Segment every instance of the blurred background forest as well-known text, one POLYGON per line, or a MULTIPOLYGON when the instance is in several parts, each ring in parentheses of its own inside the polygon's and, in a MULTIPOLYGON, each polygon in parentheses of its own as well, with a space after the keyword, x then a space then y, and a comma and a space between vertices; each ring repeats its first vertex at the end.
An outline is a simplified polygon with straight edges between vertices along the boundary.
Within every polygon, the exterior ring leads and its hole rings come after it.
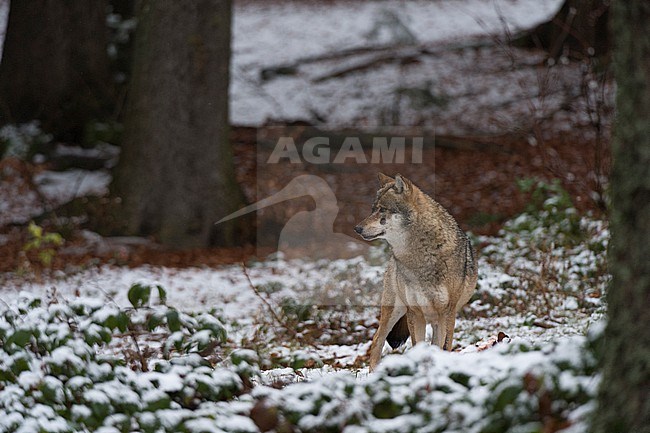
MULTIPOLYGON (((0 147, 2 154, 2 267, 15 269, 29 235, 25 227, 32 220, 67 239, 57 259, 70 255, 82 261, 96 255, 113 261, 118 250, 136 260, 214 261, 236 253, 202 252, 207 247, 243 247, 246 255, 255 241, 255 218, 244 218, 214 227, 213 222, 247 204, 278 191, 298 174, 317 174, 328 182, 340 203, 334 230, 348 234, 367 210, 377 171, 404 171, 452 212, 466 228, 476 233, 491 234, 530 201, 526 180, 559 181, 580 211, 605 212, 613 99, 607 1, 395 1, 255 1, 175 3, 119 0, 28 3, 0 1, 1 30, 4 42, 0 74, 0 147), (262 131, 304 139, 315 134, 332 138, 332 154, 347 134, 371 135, 397 127, 402 137, 427 136, 423 164, 279 164, 259 177, 258 162, 266 159, 271 148, 259 145, 262 131), (159 244, 192 253, 157 254, 159 244)), ((313 206, 307 197, 265 211, 278 228, 295 212, 313 206)))
POLYGON ((571 0, 187 0, 0 0, 0 404, 0 431, 249 431, 394 431, 540 431, 648 431, 648 270, 649 171, 648 134, 650 9, 645 1, 571 0), (477 247, 479 274, 476 292, 459 314, 452 354, 421 346, 386 361, 369 376, 366 353, 375 329, 387 250, 384 245, 369 245, 365 256, 328 260, 272 254, 279 231, 296 213, 320 206, 308 193, 259 212, 216 225, 218 220, 303 178, 326 182, 337 201, 333 231, 353 236, 353 227, 370 209, 379 172, 404 174, 452 212, 477 247), (358 137, 365 159, 371 160, 373 136, 423 137, 422 163, 310 163, 305 160, 267 163, 278 137, 292 137, 300 148, 309 137, 327 137, 334 156, 348 137, 358 137))

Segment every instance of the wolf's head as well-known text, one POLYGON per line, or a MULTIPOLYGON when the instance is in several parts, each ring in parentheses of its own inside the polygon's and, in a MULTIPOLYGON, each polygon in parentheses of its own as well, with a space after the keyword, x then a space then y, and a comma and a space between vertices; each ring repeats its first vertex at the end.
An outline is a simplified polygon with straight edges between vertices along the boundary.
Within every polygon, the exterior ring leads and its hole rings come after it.
POLYGON ((394 179, 379 172, 380 187, 373 204, 372 213, 355 227, 355 231, 365 240, 386 239, 392 246, 404 240, 405 230, 412 220, 414 210, 413 197, 418 191, 416 186, 409 180, 399 174, 396 175, 394 179))

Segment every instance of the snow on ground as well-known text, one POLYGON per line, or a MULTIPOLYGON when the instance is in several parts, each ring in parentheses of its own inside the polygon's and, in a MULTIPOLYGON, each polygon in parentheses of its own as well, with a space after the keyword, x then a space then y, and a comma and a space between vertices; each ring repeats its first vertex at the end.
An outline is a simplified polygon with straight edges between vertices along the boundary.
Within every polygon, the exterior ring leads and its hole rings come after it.
MULTIPOLYGON (((435 128, 438 133, 492 132, 528 127, 521 118, 545 118, 561 110, 562 104, 576 104, 576 95, 566 89, 581 79, 578 65, 566 63, 547 70, 535 67, 543 59, 537 54, 490 44, 493 38, 515 34, 551 17, 562 1, 504 1, 460 0, 456 1, 393 1, 335 2, 324 5, 317 2, 243 2, 235 4, 231 94, 231 120, 234 124, 258 126, 270 121, 303 120, 325 127, 355 126, 362 129, 390 125, 417 125, 435 128)), ((569 125, 583 118, 562 118, 569 125)))
POLYGON ((34 181, 48 202, 58 205, 68 202, 75 198, 91 195, 100 196, 105 196, 108 192, 108 184, 110 183, 111 177, 107 171, 92 171, 76 169, 62 172, 44 171, 38 174, 34 177, 34 181))
POLYGON ((430 1, 419 0, 406 2, 400 1, 376 1, 330 2, 323 4, 315 2, 237 2, 234 9, 233 42, 233 67, 236 74, 239 69, 256 69, 282 64, 353 49, 412 43, 428 44, 455 41, 481 36, 501 35, 504 31, 504 21, 512 34, 549 19, 561 4, 562 0, 507 0, 487 1, 479 0, 430 1))
MULTIPOLYGON (((206 312, 214 309, 224 322, 235 345, 252 338, 260 338, 257 331, 277 326, 272 315, 282 315, 287 304, 296 317, 294 332, 307 335, 316 329, 319 333, 310 340, 311 349, 323 359, 336 360, 338 366, 352 366, 358 355, 365 353, 376 322, 384 265, 388 252, 382 245, 371 248, 368 257, 333 260, 286 260, 279 252, 275 257, 242 265, 177 269, 153 266, 130 268, 106 265, 53 273, 42 278, 11 272, 0 275, 0 299, 8 305, 24 291, 43 298, 55 294, 68 302, 80 296, 104 300, 122 307, 131 305, 126 295, 132 285, 160 286, 166 289, 168 304, 185 312, 206 312), (300 314, 300 304, 309 307, 300 314)), ((489 340, 501 332, 512 338, 522 339, 533 344, 552 341, 572 335, 583 335, 591 324, 603 317, 605 308, 601 301, 608 281, 605 260, 609 232, 603 222, 580 216, 560 196, 550 196, 545 202, 543 210, 523 214, 506 224, 498 237, 479 237, 475 242, 480 245, 478 291, 457 320, 455 339, 457 347, 466 351, 489 340)), ((49 202, 64 202, 76 196, 105 193, 109 178, 107 173, 71 170, 64 172, 39 172, 33 180, 40 192, 34 196, 46 197, 49 202)), ((27 221, 40 209, 3 200, 4 214, 12 217, 14 221, 27 221)), ((292 352, 301 345, 299 337, 282 334, 268 347, 279 356, 292 352)), ((91 244, 110 243, 111 239, 86 231, 83 237, 91 244)), ((276 339, 273 330, 265 338, 276 339)))
POLYGON ((107 171, 92 171, 76 169, 59 172, 49 171, 42 171, 34 175, 32 179, 21 177, 12 167, 5 167, 2 174, 8 177, 0 183, 0 226, 8 224, 23 224, 47 211, 69 202, 76 198, 90 195, 103 196, 107 193, 111 177, 107 171))
MULTIPOLYGON (((270 307, 279 315, 287 299, 300 304, 345 311, 340 318, 353 318, 364 326, 374 323, 378 313, 377 300, 382 287, 383 261, 376 258, 384 254, 382 248, 373 250, 373 259, 356 258, 347 260, 320 261, 272 259, 246 264, 246 270, 255 288, 251 286, 241 264, 212 268, 189 268, 179 269, 150 266, 131 268, 108 266, 94 267, 71 274, 61 273, 39 281, 20 278, 7 274, 1 280, 0 300, 10 304, 24 290, 43 298, 54 292, 63 299, 71 300, 78 296, 105 299, 122 307, 128 307, 127 291, 134 284, 161 286, 167 291, 167 303, 185 312, 204 312, 214 309, 224 322, 236 344, 272 322, 270 307)), ((554 341, 571 335, 584 335, 589 326, 603 317, 604 310, 599 296, 590 296, 595 292, 602 293, 608 277, 592 278, 587 277, 602 270, 603 260, 586 244, 568 248, 558 247, 549 253, 542 253, 528 246, 529 239, 513 253, 513 233, 502 237, 483 239, 485 254, 480 258, 478 291, 457 322, 455 340, 458 347, 468 349, 503 331, 508 337, 524 340, 532 344, 554 341), (535 285, 542 276, 540 261, 548 260, 548 255, 557 257, 559 279, 548 278, 542 291, 535 285), (533 270, 533 274, 526 276, 525 269, 533 270), (511 258, 518 254, 518 263, 511 258)), ((364 353, 368 346, 368 339, 343 345, 330 343, 326 335, 311 350, 324 359, 337 359, 340 365, 352 365, 357 355, 364 353)), ((594 234, 590 242, 604 249, 608 235, 599 223, 586 220, 583 227, 594 234)), ((301 345, 297 341, 274 342, 276 354, 289 353, 301 345)), ((321 325, 327 327, 328 316, 314 317, 310 321, 324 321, 321 325)), ((346 331, 341 329, 328 329, 333 334, 346 331)))
MULTIPOLYGON (((121 267, 105 266, 67 275, 63 273, 41 282, 31 282, 9 277, 1 280, 0 299, 8 303, 25 291, 44 298, 55 291, 61 299, 70 300, 78 296, 105 299, 122 307, 130 307, 127 297, 128 290, 134 283, 153 286, 159 285, 167 289, 167 303, 185 312, 200 312, 214 309, 226 320, 226 324, 237 322, 237 328, 229 327, 231 332, 243 329, 241 337, 255 332, 257 314, 267 314, 264 303, 251 286, 240 264, 215 269, 207 268, 193 268, 179 269, 149 266, 127 269, 121 267)), ((255 287, 279 287, 272 295, 271 303, 286 297, 291 297, 314 303, 310 296, 319 285, 338 284, 337 278, 342 268, 350 263, 344 260, 335 261, 325 266, 319 262, 274 260, 252 264, 246 270, 255 287)), ((382 268, 362 262, 360 258, 352 261, 363 266, 362 274, 369 278, 367 285, 378 286, 382 268)), ((336 352, 336 348, 327 348, 326 353, 336 352)))

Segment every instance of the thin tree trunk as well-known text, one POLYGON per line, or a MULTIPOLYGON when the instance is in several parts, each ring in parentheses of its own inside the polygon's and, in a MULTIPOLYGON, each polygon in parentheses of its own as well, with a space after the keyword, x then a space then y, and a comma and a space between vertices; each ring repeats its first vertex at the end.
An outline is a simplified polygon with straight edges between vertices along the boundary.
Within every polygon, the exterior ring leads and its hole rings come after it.
POLYGON ((600 57, 608 53, 610 48, 610 33, 608 28, 609 0, 565 0, 561 7, 551 20, 540 24, 519 38, 515 44, 544 49, 548 54, 549 58, 557 58, 564 55, 568 56, 573 55, 582 56, 587 55, 600 57))
POLYGON ((603 433, 632 432, 650 432, 650 259, 648 253, 650 242, 650 3, 644 0, 631 0, 613 2, 612 30, 615 37, 614 56, 614 70, 617 83, 617 117, 614 135, 613 152, 611 229, 612 235, 609 257, 610 268, 613 279, 607 298, 609 319, 605 334, 605 341, 602 382, 594 430, 603 433))
POLYGON ((101 118, 111 111, 112 92, 107 51, 108 30, 106 24, 107 0, 69 0, 64 2, 53 0, 11 1, 6 36, 0 69, 0 124, 18 123, 39 119, 45 130, 55 133, 58 138, 64 140, 79 140, 88 121, 101 118))
POLYGON ((139 22, 135 41, 134 64, 127 106, 123 147, 113 186, 113 193, 122 199, 122 216, 128 233, 153 236, 164 244, 180 248, 238 244, 248 240, 248 232, 241 219, 217 226, 213 224, 220 218, 242 207, 243 197, 235 178, 229 136, 228 117, 231 5, 229 0, 197 0, 182 2, 142 0, 137 13, 139 22))

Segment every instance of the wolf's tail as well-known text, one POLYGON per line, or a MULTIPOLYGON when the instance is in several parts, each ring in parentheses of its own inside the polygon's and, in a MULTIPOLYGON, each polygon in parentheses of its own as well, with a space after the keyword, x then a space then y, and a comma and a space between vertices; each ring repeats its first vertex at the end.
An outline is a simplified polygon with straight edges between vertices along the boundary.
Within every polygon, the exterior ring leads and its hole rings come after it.
POLYGON ((393 327, 389 333, 387 337, 387 341, 393 350, 399 347, 404 344, 410 335, 408 328, 407 320, 406 315, 403 315, 393 327))

